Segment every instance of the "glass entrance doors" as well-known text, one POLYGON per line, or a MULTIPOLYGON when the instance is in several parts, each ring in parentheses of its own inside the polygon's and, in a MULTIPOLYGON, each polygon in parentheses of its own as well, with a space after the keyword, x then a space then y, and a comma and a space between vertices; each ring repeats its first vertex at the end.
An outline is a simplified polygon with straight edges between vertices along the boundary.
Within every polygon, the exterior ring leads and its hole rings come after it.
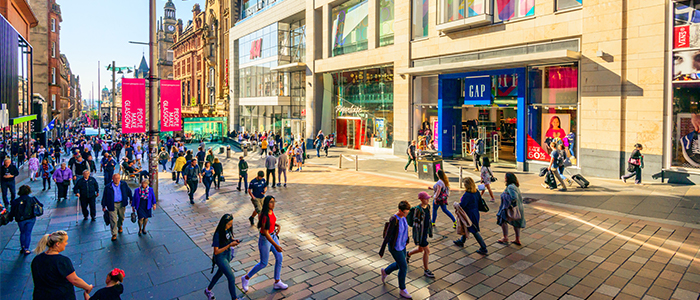
POLYGON ((515 107, 483 106, 475 106, 473 107, 464 107, 462 114, 462 126, 463 138, 468 143, 463 152, 471 153, 475 143, 479 139, 483 140, 484 144, 484 157, 488 157, 491 162, 514 164, 516 160, 515 149, 517 111, 515 107))
POLYGON ((336 121, 337 136, 336 145, 340 147, 346 147, 350 149, 360 149, 361 145, 365 144, 368 140, 366 136, 368 122, 364 119, 346 119, 338 118, 336 121))

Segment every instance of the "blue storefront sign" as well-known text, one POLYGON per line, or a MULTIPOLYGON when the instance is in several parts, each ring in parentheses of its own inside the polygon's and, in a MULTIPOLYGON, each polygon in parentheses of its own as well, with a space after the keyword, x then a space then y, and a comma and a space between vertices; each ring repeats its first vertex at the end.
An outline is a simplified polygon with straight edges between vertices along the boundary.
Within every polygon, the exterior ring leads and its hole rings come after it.
POLYGON ((464 93, 465 94, 464 101, 464 105, 490 105, 492 100, 491 83, 491 78, 488 74, 483 76, 471 77, 465 77, 464 84, 465 84, 464 93))

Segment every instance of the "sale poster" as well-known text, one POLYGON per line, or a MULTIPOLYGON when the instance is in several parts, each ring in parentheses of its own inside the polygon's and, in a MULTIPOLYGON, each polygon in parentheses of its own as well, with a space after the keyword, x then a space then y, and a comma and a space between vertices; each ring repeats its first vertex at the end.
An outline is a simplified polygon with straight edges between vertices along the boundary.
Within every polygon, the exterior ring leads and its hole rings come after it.
POLYGON ((160 113, 161 132, 176 131, 182 130, 181 105, 181 84, 179 80, 161 80, 161 115, 160 113))
POLYGON ((145 112, 145 79, 131 78, 122 78, 122 133, 143 133, 146 131, 145 112))
POLYGON ((549 153, 553 150, 549 145, 551 142, 562 143, 568 150, 571 144, 569 140, 573 138, 571 134, 571 115, 567 114, 558 114, 542 113, 541 116, 540 132, 537 132, 535 128, 530 129, 540 134, 538 138, 534 132, 532 135, 528 134, 527 149, 527 158, 532 160, 549 161, 550 157, 549 153))

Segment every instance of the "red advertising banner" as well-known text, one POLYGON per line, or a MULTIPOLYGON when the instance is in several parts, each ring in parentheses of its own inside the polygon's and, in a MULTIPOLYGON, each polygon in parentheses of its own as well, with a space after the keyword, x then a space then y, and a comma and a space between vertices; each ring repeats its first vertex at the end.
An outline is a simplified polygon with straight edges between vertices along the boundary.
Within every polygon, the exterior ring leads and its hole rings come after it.
POLYGON ((122 81, 122 133, 144 133, 146 130, 145 115, 145 79, 123 78, 122 81))
POLYGON ((161 90, 161 108, 160 113, 161 127, 160 132, 174 131, 179 131, 182 129, 181 108, 181 84, 179 80, 160 80, 161 90))
POLYGON ((679 27, 674 27, 674 48, 686 48, 690 46, 690 30, 689 26, 681 26, 679 27))

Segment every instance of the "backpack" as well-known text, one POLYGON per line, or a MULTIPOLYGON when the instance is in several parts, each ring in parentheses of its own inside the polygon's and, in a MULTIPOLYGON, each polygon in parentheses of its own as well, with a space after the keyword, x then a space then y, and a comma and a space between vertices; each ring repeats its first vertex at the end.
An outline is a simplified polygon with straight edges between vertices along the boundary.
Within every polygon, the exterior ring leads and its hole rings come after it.
POLYGON ((484 149, 483 140, 479 139, 476 143, 475 148, 475 152, 479 155, 483 155, 484 153, 484 149))
POLYGON ((559 150, 555 150, 557 153, 557 158, 555 162, 558 167, 564 166, 564 158, 565 154, 559 150))
POLYGON ((396 219, 394 215, 393 214, 389 221, 385 222, 384 226, 383 235, 382 237, 384 238, 388 235, 388 231, 390 226, 391 221, 396 219))

